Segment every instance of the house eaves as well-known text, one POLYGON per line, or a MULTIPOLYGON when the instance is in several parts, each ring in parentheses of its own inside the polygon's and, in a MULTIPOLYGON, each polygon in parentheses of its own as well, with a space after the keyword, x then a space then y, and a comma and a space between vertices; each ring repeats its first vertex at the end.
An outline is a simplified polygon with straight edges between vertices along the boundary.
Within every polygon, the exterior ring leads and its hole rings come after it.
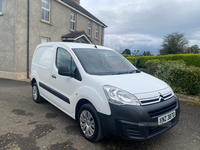
POLYGON ((108 26, 106 25, 98 19, 85 9, 81 6, 71 0, 55 0, 58 2, 73 10, 74 11, 75 11, 91 20, 100 25, 104 27, 105 28, 108 26))
POLYGON ((91 44, 92 43, 90 39, 85 35, 84 34, 74 39, 75 40, 76 40, 82 37, 86 37, 84 38, 91 44))

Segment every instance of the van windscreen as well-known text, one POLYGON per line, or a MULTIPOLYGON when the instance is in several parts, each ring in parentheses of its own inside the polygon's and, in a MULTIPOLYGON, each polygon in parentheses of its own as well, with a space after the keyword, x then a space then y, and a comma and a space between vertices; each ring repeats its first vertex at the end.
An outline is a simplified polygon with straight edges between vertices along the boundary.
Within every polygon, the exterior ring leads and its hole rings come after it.
POLYGON ((79 49, 73 49, 73 50, 78 58, 84 69, 88 74, 97 75, 107 75, 122 74, 126 74, 133 73, 136 71, 135 69, 122 55, 115 51, 110 50, 90 49, 83 49, 77 48, 79 49))

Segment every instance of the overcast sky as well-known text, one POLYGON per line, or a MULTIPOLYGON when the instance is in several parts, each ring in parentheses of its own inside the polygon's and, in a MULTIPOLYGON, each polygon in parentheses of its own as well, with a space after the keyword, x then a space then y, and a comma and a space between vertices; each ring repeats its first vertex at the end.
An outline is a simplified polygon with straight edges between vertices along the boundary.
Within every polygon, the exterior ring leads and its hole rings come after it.
POLYGON ((117 44, 117 51, 122 51, 127 48, 132 50, 140 50, 140 54, 144 51, 149 51, 153 54, 156 55, 161 47, 162 42, 165 35, 175 32, 184 33, 186 38, 188 38, 190 42, 188 46, 197 44, 200 48, 200 0, 80 0, 82 6, 104 23, 109 27, 105 29, 105 38, 104 45, 111 48, 116 49, 117 44))

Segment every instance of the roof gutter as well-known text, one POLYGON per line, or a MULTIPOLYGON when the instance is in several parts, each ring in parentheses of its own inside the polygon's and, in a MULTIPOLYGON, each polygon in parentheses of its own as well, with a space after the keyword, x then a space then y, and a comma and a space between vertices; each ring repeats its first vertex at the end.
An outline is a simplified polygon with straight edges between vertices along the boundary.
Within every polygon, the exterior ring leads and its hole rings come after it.
POLYGON ((29 20, 30 22, 29 13, 30 7, 29 6, 30 0, 27 0, 27 78, 29 78, 29 20))

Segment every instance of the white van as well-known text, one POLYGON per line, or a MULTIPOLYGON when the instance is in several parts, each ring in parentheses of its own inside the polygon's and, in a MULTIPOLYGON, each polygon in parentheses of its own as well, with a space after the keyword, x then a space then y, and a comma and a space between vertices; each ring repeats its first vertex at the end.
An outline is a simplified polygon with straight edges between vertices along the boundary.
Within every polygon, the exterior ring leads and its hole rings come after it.
POLYGON ((111 138, 120 138, 130 140, 143 141, 155 136, 171 128, 178 123, 180 111, 179 104, 179 100, 170 87, 164 82, 152 76, 140 71, 136 68, 120 54, 114 50, 104 47, 85 44, 61 42, 51 43, 52 42, 38 45, 36 49, 32 60, 31 77, 32 92, 33 100, 37 103, 43 102, 44 99, 48 101, 71 117, 79 122, 80 129, 84 137, 90 141, 97 141, 105 136, 111 138))

